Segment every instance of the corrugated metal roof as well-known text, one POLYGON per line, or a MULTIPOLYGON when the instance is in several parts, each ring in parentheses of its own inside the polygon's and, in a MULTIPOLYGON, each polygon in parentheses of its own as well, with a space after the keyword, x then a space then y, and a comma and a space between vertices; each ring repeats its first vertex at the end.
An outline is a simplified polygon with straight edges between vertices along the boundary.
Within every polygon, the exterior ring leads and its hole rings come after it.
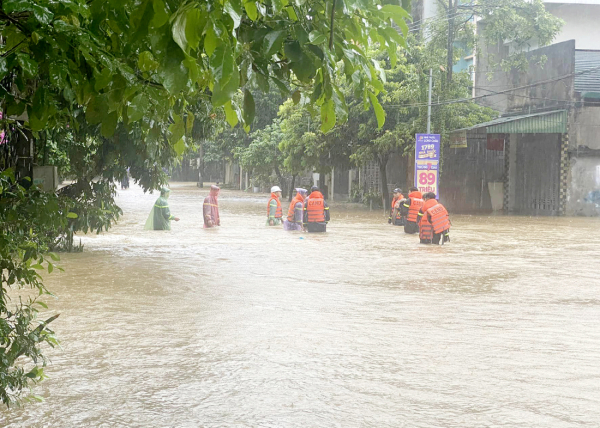
POLYGON ((556 110, 552 111, 515 116, 501 117, 488 122, 478 124, 469 128, 458 130, 453 132, 485 128, 487 133, 567 133, 567 114, 566 110, 556 110))
POLYGON ((575 50, 575 76, 574 87, 575 91, 584 93, 591 92, 600 93, 600 51, 586 50, 575 50), (585 70, 594 70, 589 72, 585 72, 585 70), (582 72, 586 73, 577 74, 582 72))

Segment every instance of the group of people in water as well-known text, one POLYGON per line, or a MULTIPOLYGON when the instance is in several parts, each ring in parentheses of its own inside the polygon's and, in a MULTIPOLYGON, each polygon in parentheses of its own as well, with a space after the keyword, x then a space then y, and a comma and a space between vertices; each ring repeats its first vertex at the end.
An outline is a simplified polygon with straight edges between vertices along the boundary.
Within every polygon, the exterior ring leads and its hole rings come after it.
MULTIPOLYGON (((423 194, 415 187, 411 187, 406 198, 399 188, 394 189, 394 197, 391 204, 391 209, 388 223, 397 226, 403 226, 405 234, 419 234, 420 242, 424 244, 443 244, 450 241, 449 233, 450 227, 449 214, 445 207, 437 201, 435 193, 431 192, 423 194)), ((302 188, 295 188, 296 193, 288 208, 287 216, 284 218, 281 200, 282 194, 281 188, 273 185, 267 207, 267 218, 266 225, 270 227, 282 227, 288 231, 306 231, 310 233, 322 233, 326 231, 330 216, 329 207, 318 187, 314 186, 309 190, 302 188)), ((171 214, 167 200, 171 190, 165 187, 161 191, 160 197, 156 201, 148 218, 145 228, 149 230, 170 230, 170 222, 180 220, 171 214)), ((212 185, 208 196, 204 199, 203 208, 204 228, 211 228, 220 226, 218 198, 220 187, 212 185)))
POLYGON ((330 221, 330 216, 329 207, 325 200, 323 195, 317 186, 312 187, 310 193, 305 188, 295 188, 296 194, 289 206, 287 216, 284 220, 281 201, 282 191, 278 186, 273 186, 267 208, 267 226, 278 226, 283 225, 283 230, 294 231, 300 231, 304 230, 310 233, 321 233, 326 232, 327 223, 330 221))
POLYGON ((431 192, 423 194, 415 187, 410 187, 408 197, 404 196, 400 188, 394 189, 394 197, 392 201, 390 214, 387 222, 396 226, 403 226, 406 234, 415 234, 419 232, 420 242, 424 244, 443 244, 450 241, 449 233, 450 225, 449 214, 445 207, 437 201, 435 193, 431 192))
MULTIPOLYGON (((445 207, 437 201, 435 193, 431 192, 423 194, 415 187, 411 187, 407 198, 402 194, 402 190, 398 188, 394 189, 394 196, 388 223, 398 226, 404 226, 405 233, 410 234, 419 233, 420 242, 426 244, 443 244, 450 241, 449 233, 450 225, 449 215, 445 207)), ((290 204, 288 210, 287 218, 284 218, 281 202, 281 190, 277 185, 271 188, 271 195, 267 207, 267 226, 279 226, 283 224, 284 230, 305 230, 312 233, 326 232, 326 226, 330 219, 329 208, 322 194, 316 186, 312 187, 310 195, 306 189, 296 188, 296 195, 290 204)))

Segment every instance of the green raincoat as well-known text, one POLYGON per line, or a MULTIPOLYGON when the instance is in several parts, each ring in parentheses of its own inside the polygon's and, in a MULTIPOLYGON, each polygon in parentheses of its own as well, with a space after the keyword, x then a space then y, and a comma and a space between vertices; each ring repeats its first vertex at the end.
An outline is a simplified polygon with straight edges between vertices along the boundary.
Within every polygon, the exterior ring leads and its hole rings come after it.
POLYGON ((170 212, 167 200, 169 196, 170 190, 166 188, 161 188, 161 196, 156 201, 147 220, 145 227, 146 230, 171 230, 171 225, 170 227, 171 220, 175 218, 170 212))

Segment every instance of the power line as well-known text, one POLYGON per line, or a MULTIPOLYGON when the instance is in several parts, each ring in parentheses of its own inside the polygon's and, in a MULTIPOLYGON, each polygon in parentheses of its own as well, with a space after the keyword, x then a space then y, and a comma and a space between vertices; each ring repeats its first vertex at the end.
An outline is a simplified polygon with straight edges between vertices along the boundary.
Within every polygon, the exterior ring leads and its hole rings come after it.
POLYGON ((462 15, 468 15, 473 13, 465 11, 460 11, 462 12, 457 12, 449 15, 429 17, 430 18, 423 18, 420 20, 414 21, 408 25, 410 31, 416 30, 425 25, 428 25, 436 23, 441 23, 455 17, 462 15))
MULTIPOLYGON (((447 100, 430 104, 434 106, 444 105, 460 103, 464 103, 493 96, 502 95, 506 94, 510 92, 525 89, 559 81, 567 78, 581 75, 595 71, 600 70, 600 66, 574 73, 570 73, 559 77, 519 87, 506 89, 506 90, 496 92, 475 97, 447 100)), ((410 108, 411 107, 425 107, 429 105, 429 103, 415 103, 417 104, 395 105, 388 105, 388 107, 410 108)))
POLYGON ((472 3, 464 5, 459 5, 457 9, 454 13, 450 14, 441 14, 437 16, 433 16, 428 18, 421 18, 420 20, 414 21, 408 25, 410 31, 416 30, 417 28, 425 25, 429 25, 435 23, 441 23, 457 17, 462 15, 465 16, 469 15, 474 16, 481 16, 481 13, 477 13, 476 9, 479 7, 485 7, 489 9, 505 7, 501 4, 489 5, 479 5, 472 3), (473 7, 473 10, 468 9, 473 7))
POLYGON ((489 92, 495 95, 502 95, 518 97, 523 98, 534 99, 564 103, 570 105, 574 105, 582 103, 582 101, 574 101, 563 99, 555 99, 544 97, 537 97, 528 95, 512 94, 508 95, 499 93, 499 92, 484 88, 479 87, 475 87, 475 90, 481 90, 489 92))

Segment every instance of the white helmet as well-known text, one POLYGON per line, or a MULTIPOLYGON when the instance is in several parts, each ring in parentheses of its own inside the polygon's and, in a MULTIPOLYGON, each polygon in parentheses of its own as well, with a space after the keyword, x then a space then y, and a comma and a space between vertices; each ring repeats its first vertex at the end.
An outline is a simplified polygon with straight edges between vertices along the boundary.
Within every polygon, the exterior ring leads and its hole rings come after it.
POLYGON ((280 192, 282 191, 280 187, 276 186, 273 186, 271 189, 271 193, 280 192))

